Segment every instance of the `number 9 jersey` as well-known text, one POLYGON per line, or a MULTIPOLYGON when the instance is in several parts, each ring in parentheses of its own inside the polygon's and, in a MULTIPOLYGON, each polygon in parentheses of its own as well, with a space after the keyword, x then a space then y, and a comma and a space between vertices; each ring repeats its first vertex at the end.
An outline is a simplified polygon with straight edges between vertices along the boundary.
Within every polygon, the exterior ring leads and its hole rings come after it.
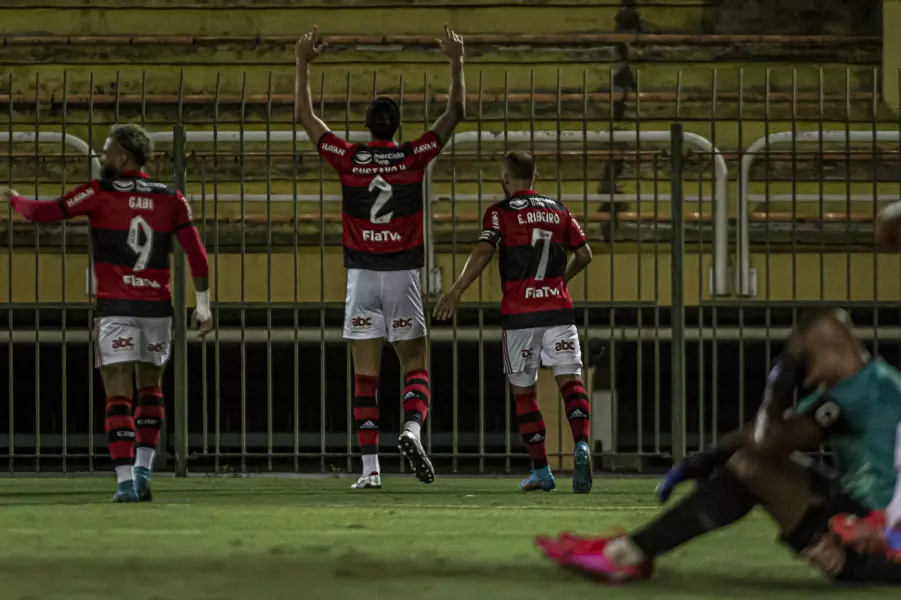
POLYGON ((499 267, 503 293, 501 312, 503 330, 511 330, 552 327, 575 324, 572 304, 565 278, 568 251, 576 250, 587 243, 585 235, 575 218, 561 203, 528 190, 514 195, 491 206, 484 215, 482 233, 479 240, 499 247, 499 267))
POLYGON ((329 131, 321 137, 318 144, 319 154, 338 172, 342 188, 342 218, 345 267, 349 269, 361 269, 373 271, 398 271, 423 268, 424 264, 423 235, 423 180, 427 166, 441 152, 441 142, 436 133, 429 131, 416 140, 398 145, 386 140, 375 140, 366 145, 349 143, 329 131))
POLYGON ((173 235, 193 225, 190 205, 180 192, 139 172, 127 172, 111 180, 94 180, 71 191, 57 200, 64 218, 83 216, 89 217, 94 279, 96 283, 97 316, 138 317, 172 317, 170 283, 170 255, 173 235))

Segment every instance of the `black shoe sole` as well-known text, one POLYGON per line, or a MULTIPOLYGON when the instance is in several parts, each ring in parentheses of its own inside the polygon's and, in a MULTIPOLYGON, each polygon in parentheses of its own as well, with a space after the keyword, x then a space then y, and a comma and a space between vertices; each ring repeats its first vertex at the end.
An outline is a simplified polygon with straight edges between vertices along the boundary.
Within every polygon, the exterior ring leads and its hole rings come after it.
POLYGON ((402 454, 406 457, 418 480, 425 484, 431 484, 435 478, 435 472, 432 464, 426 455, 421 445, 409 437, 405 436, 399 439, 398 446, 402 454))
POLYGON ((153 499, 152 491, 148 485, 139 495, 139 502, 151 502, 153 499))

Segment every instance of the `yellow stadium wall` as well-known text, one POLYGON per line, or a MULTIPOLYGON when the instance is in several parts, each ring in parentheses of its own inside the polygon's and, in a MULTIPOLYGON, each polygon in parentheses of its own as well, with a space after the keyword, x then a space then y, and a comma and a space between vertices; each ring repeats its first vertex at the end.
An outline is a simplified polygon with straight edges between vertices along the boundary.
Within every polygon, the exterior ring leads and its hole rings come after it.
MULTIPOLYGON (((896 255, 884 254, 874 257, 873 253, 835 254, 799 253, 793 260, 791 254, 771 254, 768 266, 765 254, 753 254, 752 263, 757 270, 758 299, 793 300, 793 279, 798 300, 859 301, 901 301, 901 261, 896 255), (825 275, 824 296, 820 298, 821 272, 825 275), (771 287, 767 295, 767 269, 771 287)), ((10 294, 9 255, 0 255, 0 299, 16 302, 61 302, 86 302, 85 272, 88 262, 85 254, 68 255, 65 259, 58 253, 40 253, 36 266, 33 252, 23 250, 13 254, 12 290, 10 294)), ((611 264, 610 256, 598 250, 585 278, 581 277, 572 283, 572 295, 577 300, 584 300, 586 283, 590 301, 655 302, 654 276, 654 258, 653 254, 617 253, 611 264)), ((296 300, 302 302, 344 302, 344 273, 340 248, 327 248, 323 264, 318 249, 304 248, 299 253, 297 268, 298 287, 296 300), (325 268, 324 286, 321 285, 321 263, 325 268)), ((255 253, 244 256, 244 299, 249 302, 265 302, 270 295, 272 301, 281 303, 295 301, 293 254, 272 254, 271 279, 267 283, 267 255, 255 253)), ((241 300, 241 254, 211 255, 212 285, 219 287, 218 302, 236 302, 241 300)), ((686 302, 691 305, 708 298, 708 274, 713 261, 710 255, 702 255, 700 267, 698 254, 687 254, 685 261, 686 302), (702 271, 704 275, 702 290, 699 284, 702 271)), ((671 303, 670 255, 661 251, 659 258, 657 300, 662 306, 671 303)), ((466 253, 457 253, 455 266, 452 253, 441 253, 438 258, 446 286, 465 263, 466 253)), ((500 302, 499 280, 496 268, 490 266, 483 279, 482 298, 484 302, 500 302)), ((477 284, 465 296, 465 301, 479 301, 479 292, 477 284)))

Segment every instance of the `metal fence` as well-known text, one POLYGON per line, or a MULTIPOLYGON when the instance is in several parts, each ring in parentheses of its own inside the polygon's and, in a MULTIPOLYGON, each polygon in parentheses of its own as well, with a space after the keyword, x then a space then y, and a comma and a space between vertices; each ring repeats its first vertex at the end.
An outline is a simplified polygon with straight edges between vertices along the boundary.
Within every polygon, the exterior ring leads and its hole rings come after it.
MULTIPOLYGON (((467 120, 430 170, 426 185, 427 298, 431 303, 460 271, 486 207, 500 198, 497 159, 508 148, 529 148, 538 159, 540 191, 561 198, 582 221, 595 252, 595 262, 571 287, 591 379, 596 457, 607 469, 644 469, 705 446, 754 415, 766 370, 801 307, 822 303, 846 306, 875 351, 895 361, 900 333, 901 259, 876 252, 871 225, 880 205, 901 198, 900 121, 879 101, 876 71, 868 90, 850 79, 829 87, 822 71, 809 91, 793 76, 788 83, 746 85, 742 70, 733 83, 713 72, 705 89, 683 88, 681 72, 672 91, 643 91, 639 71, 632 87, 621 87, 614 74, 600 81, 557 79, 556 91, 520 90, 505 81, 503 93, 488 93, 483 77, 471 78, 467 120)), ((340 337, 344 284, 340 250, 340 185, 292 120, 293 97, 275 92, 271 74, 264 94, 243 85, 239 95, 186 96, 182 88, 169 99, 144 93, 130 97, 94 93, 69 97, 66 77, 52 95, 9 96, 1 175, 22 194, 49 199, 98 173, 97 153, 110 123, 138 121, 151 130, 158 149, 149 171, 161 180, 173 180, 192 200, 200 233, 210 253, 216 334, 203 343, 186 331, 191 287, 179 251, 173 257, 176 352, 164 386, 170 410, 163 460, 174 460, 175 471, 349 470, 357 451, 351 423, 351 360, 340 337)), ((5 322, 7 412, 0 416, 0 440, 10 471, 70 471, 106 468, 102 388, 92 366, 90 261, 86 223, 34 226, 3 209, 0 302, 5 322)), ((425 437, 429 452, 443 472, 512 472, 527 464, 512 417, 510 395, 501 369, 498 277, 492 268, 468 295, 452 324, 431 323, 429 342, 434 402, 425 437)), ((350 139, 366 139, 360 131, 365 105, 378 91, 398 99, 403 113, 402 139, 412 139, 442 110, 447 97, 422 82, 371 80, 372 94, 360 94, 348 74, 344 91, 314 90, 325 122, 350 139)), ((401 425, 402 373, 387 352, 380 393, 383 418, 382 450, 402 469, 389 424, 401 425)), ((564 438, 561 402, 544 408, 557 411, 558 436, 564 438)))

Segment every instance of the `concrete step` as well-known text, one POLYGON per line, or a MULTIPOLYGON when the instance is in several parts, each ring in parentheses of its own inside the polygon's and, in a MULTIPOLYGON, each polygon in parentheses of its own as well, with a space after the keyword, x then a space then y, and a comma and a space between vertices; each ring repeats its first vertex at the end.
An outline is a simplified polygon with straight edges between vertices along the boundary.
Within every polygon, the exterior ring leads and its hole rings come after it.
MULTIPOLYGON (((731 62, 816 63, 866 64, 876 66, 881 63, 881 38, 870 36, 824 36, 665 34, 609 34, 471 34, 466 36, 467 62, 473 64, 593 63, 598 62, 613 63, 627 60, 635 65, 650 62, 684 63, 701 62, 731 62)), ((83 36, 6 35, 0 44, 0 58, 4 63, 32 65, 36 63, 67 65, 94 64, 141 64, 229 66, 244 65, 293 66, 295 36, 173 36, 169 35, 83 36)), ((444 63, 432 35, 391 35, 367 36, 334 34, 326 37, 330 47, 317 63, 327 65, 362 63, 444 63)))
MULTIPOLYGON (((120 3, 115 7, 85 9, 84 5, 65 5, 39 8, 17 7, 5 1, 0 9, 0 19, 4 24, 4 32, 10 34, 49 33, 63 35, 113 35, 152 34, 253 36, 258 35, 298 35, 317 23, 322 33, 337 32, 364 35, 410 34, 421 35, 433 32, 437 35, 445 22, 463 33, 506 31, 521 33, 572 33, 612 31, 623 8, 619 3, 582 1, 559 3, 431 3, 407 5, 390 9, 379 2, 304 3, 302 9, 293 6, 251 7, 236 8, 235 4, 214 8, 186 8, 138 6, 126 8, 120 3)), ((705 7, 698 5, 659 4, 642 13, 642 25, 650 32, 701 32, 705 7)))
MULTIPOLYGON (((554 92, 558 89, 570 92, 609 90, 612 81, 615 88, 646 91, 710 93, 715 88, 718 94, 737 93, 740 89, 751 95, 760 94, 769 87, 770 91, 790 92, 794 89, 810 92, 822 89, 826 95, 843 97, 846 92, 873 92, 879 73, 871 66, 838 64, 775 66, 764 63, 705 63, 675 64, 646 63, 631 65, 627 68, 601 63, 579 64, 559 64, 537 63, 521 69, 513 63, 467 64, 465 72, 469 91, 478 90, 481 76, 483 92, 496 94, 529 91, 554 92)), ((86 95, 90 93, 151 94, 214 94, 218 91, 227 94, 293 94, 294 72, 293 67, 235 66, 212 69, 198 65, 179 67, 153 65, 127 69, 103 64, 72 67, 42 64, 35 66, 10 66, 0 69, 0 93, 27 94, 41 93, 86 95)), ((424 79, 430 92, 447 90, 448 66, 442 63, 380 64, 314 65, 312 72, 314 93, 364 95, 399 91, 422 92, 424 79)))

